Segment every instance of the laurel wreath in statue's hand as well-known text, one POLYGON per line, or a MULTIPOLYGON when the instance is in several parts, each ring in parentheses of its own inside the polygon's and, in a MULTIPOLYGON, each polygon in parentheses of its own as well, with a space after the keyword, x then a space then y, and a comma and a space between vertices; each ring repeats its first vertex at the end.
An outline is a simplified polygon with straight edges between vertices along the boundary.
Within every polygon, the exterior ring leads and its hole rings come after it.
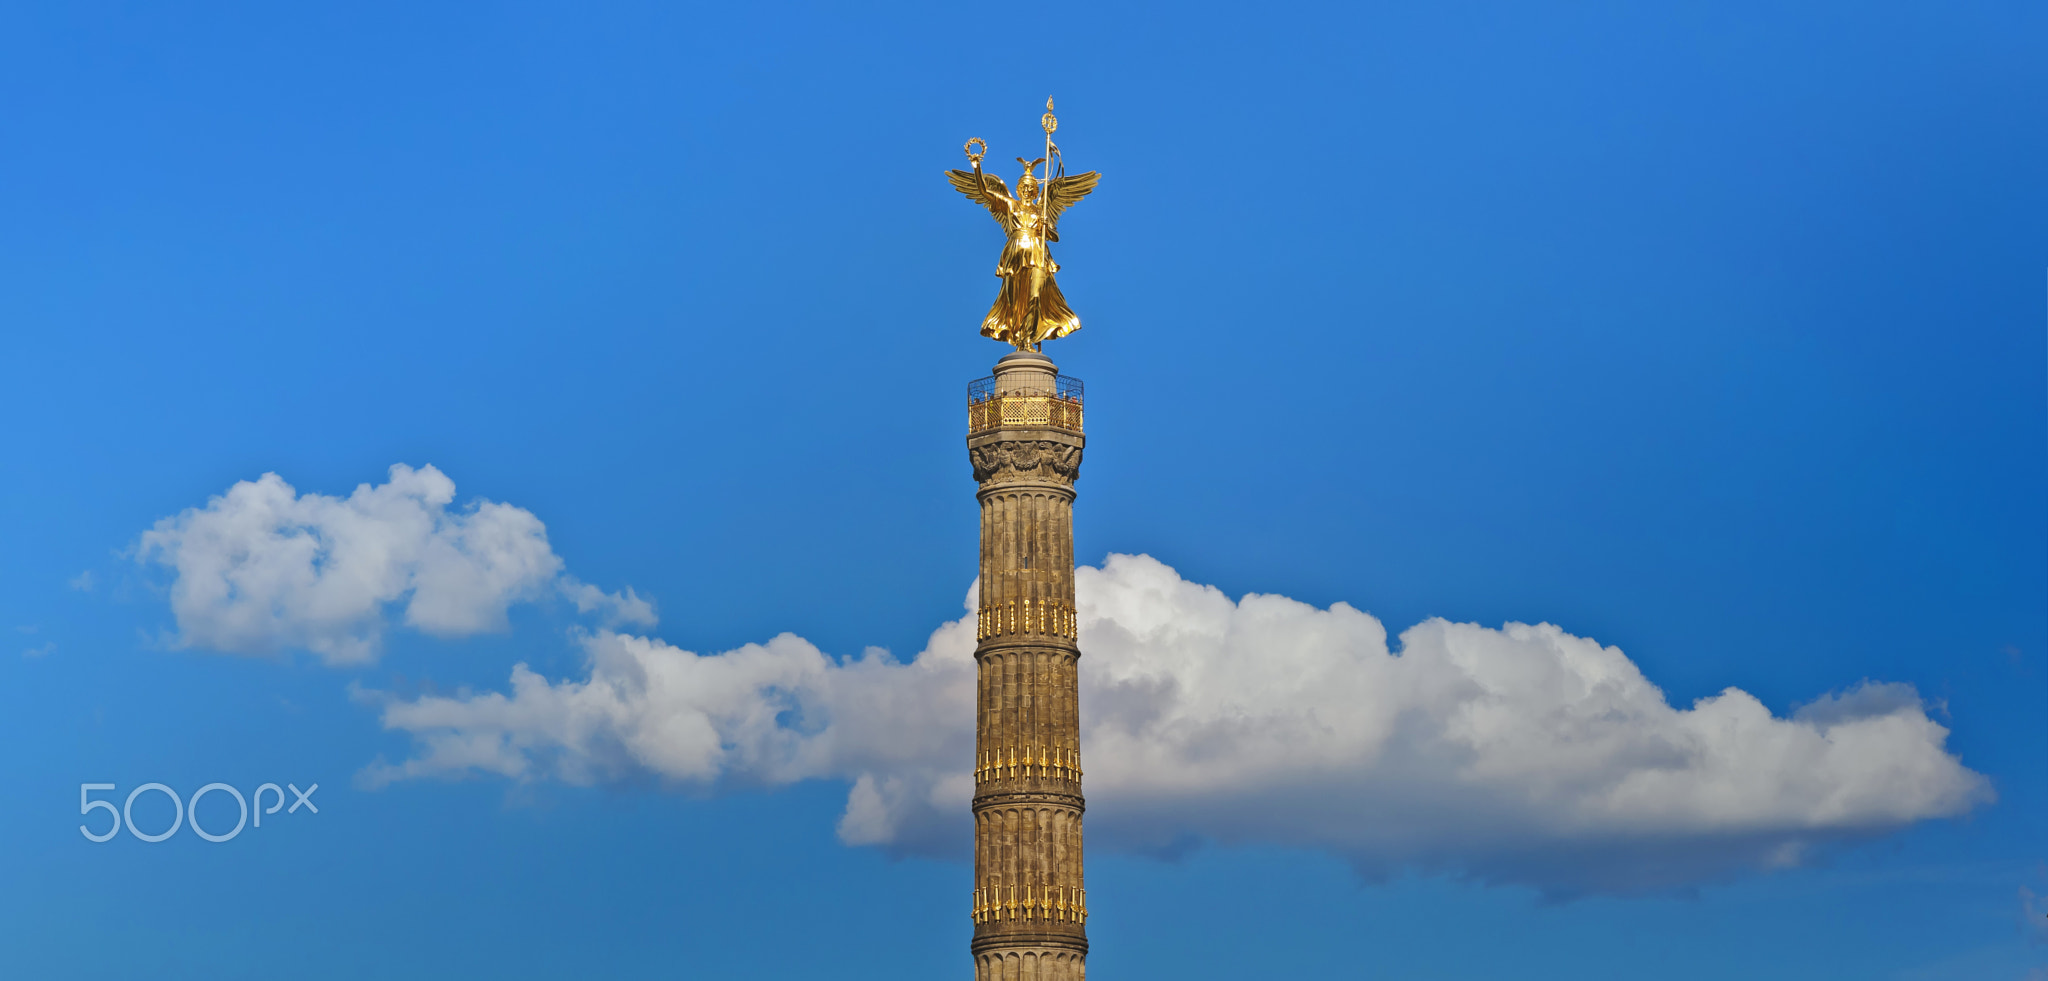
POLYGON ((972 138, 962 146, 972 165, 978 165, 987 151, 987 144, 980 138, 972 138), (979 152, 974 148, 980 147, 979 152))

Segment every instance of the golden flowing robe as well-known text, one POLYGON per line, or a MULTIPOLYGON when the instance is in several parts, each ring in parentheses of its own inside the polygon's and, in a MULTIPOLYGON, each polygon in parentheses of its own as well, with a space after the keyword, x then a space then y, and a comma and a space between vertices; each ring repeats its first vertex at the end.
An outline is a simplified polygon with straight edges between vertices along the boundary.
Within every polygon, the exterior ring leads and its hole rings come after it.
POLYGON ((1095 172, 1052 179, 1048 193, 1040 200, 1041 182, 1028 172, 1020 178, 1015 196, 1001 178, 983 173, 977 159, 972 173, 955 170, 946 172, 951 183, 964 194, 985 206, 1004 230, 1007 238, 995 272, 1003 285, 981 326, 982 335, 1010 343, 1019 350, 1036 350, 1042 341, 1065 336, 1080 328, 1080 320, 1068 305, 1054 278, 1060 267, 1050 257, 1047 243, 1058 241, 1056 224, 1059 213, 1092 190, 1100 176, 1095 172))
POLYGON ((1002 279, 1001 290, 980 327, 984 336, 1014 344, 1021 350, 1036 350, 1040 342, 1067 335, 1080 328, 1080 320, 1066 303, 1054 277, 1060 267, 1051 258, 1042 237, 1041 217, 1030 207, 1014 207, 1003 222, 1008 239, 999 258, 996 275, 1002 279))

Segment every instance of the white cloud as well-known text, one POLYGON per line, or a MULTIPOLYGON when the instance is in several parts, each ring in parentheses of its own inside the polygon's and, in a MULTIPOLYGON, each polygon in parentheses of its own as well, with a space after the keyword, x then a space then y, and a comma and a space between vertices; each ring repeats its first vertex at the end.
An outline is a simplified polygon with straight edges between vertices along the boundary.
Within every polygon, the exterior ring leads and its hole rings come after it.
MULTIPOLYGON (((1491 628, 1433 620, 1411 627, 1391 651, 1381 622, 1344 604, 1321 610, 1280 596, 1249 595, 1237 603, 1145 556, 1119 556, 1079 572, 1084 744, 1091 845, 1167 853, 1195 841, 1257 842, 1326 850, 1373 877, 1410 867, 1533 886, 1554 894, 1657 890, 1799 861, 1813 845, 1962 813, 1992 797, 1988 782, 1944 750, 1946 735, 1908 686, 1860 684, 1781 718, 1737 688, 1676 709, 1621 651, 1543 624, 1491 628)), ((706 657, 648 638, 604 632, 582 636, 590 675, 554 683, 518 666, 509 692, 384 701, 384 725, 415 737, 415 756, 364 771, 366 783, 476 772, 585 783, 647 776, 710 787, 831 778, 853 783, 839 833, 848 843, 957 854, 967 832, 975 639, 970 618, 940 626, 922 655, 906 665, 877 650, 840 664, 793 635, 706 657)))
POLYGON ((659 620, 652 602, 641 598, 630 586, 621 593, 609 593, 565 575, 560 584, 563 595, 572 601, 580 613, 596 614, 607 628, 630 625, 652 628, 659 620))
POLYGON ((2037 895, 2029 887, 2021 886, 2018 891, 2021 927, 2030 945, 2048 945, 2048 896, 2037 895))
POLYGON ((581 636, 591 670, 586 680, 551 683, 520 664, 513 669, 510 692, 383 700, 385 727, 413 733, 419 753, 400 764, 374 764, 361 775, 370 787, 408 778, 481 772, 525 780, 551 778, 584 785, 651 774, 673 781, 719 786, 784 784, 805 779, 847 776, 858 781, 841 834, 853 843, 887 843, 934 831, 964 807, 972 782, 956 759, 968 745, 974 681, 972 625, 960 621, 940 628, 925 655, 905 665, 878 648, 841 664, 791 633, 714 656, 701 656, 655 640, 609 632, 581 636))
POLYGON ((85 592, 91 591, 94 586, 94 575, 89 569, 68 580, 68 585, 75 590, 85 592))
POLYGON ((272 653, 289 649, 311 650, 333 665, 373 661, 380 650, 388 609, 399 608, 405 625, 437 636, 454 637, 504 629, 510 605, 542 596, 552 584, 568 592, 579 607, 609 603, 615 619, 651 624, 652 607, 634 596, 619 597, 564 577, 540 519, 524 509, 483 500, 451 511, 456 485, 434 467, 393 466, 386 484, 360 485, 347 498, 298 493, 274 473, 237 484, 205 505, 162 520, 140 538, 137 557, 174 570, 170 596, 180 645, 237 653, 272 653))

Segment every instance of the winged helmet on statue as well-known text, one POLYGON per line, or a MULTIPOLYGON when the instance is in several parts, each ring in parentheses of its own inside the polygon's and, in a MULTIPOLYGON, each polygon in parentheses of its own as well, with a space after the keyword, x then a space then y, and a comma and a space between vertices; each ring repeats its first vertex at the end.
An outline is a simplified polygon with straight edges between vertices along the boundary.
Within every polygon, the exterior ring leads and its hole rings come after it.
POLYGON ((1081 322, 1066 302, 1053 277, 1060 267, 1050 257, 1047 244, 1059 241, 1057 222, 1063 211, 1092 191, 1100 178, 1096 171, 1067 176, 1058 148, 1050 139, 1057 123, 1050 98, 1041 124, 1046 132, 1046 155, 1035 160, 1016 159, 1024 167, 1014 190, 999 177, 981 170, 986 141, 971 138, 964 148, 973 170, 948 170, 945 176, 958 191, 986 207, 1008 236, 995 272, 1003 284, 981 327, 982 335, 1012 344, 1020 351, 1037 351, 1041 342, 1078 331, 1081 322), (1044 180, 1036 174, 1041 164, 1046 167, 1044 180))

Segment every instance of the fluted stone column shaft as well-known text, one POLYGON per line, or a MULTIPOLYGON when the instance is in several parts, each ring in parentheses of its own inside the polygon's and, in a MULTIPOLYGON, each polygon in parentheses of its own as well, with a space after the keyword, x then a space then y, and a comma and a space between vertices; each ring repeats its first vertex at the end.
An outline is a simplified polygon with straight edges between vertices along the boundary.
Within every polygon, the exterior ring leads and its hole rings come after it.
POLYGON ((1042 354, 1014 352, 997 365, 993 398, 971 426, 968 443, 981 503, 981 540, 976 748, 975 843, 972 950, 977 981, 1082 981, 1085 971, 1087 905, 1083 872, 1081 763, 1071 514, 1082 449, 1079 404, 1053 399, 1057 370, 1042 354))

